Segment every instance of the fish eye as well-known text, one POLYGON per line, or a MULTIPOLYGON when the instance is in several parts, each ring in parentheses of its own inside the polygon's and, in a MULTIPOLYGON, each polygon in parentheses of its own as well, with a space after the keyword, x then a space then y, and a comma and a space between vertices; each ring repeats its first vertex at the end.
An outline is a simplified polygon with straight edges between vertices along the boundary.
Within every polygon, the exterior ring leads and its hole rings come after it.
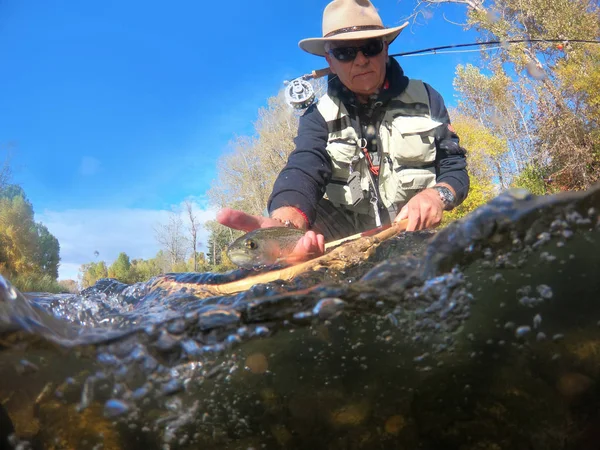
POLYGON ((257 245, 255 241, 251 239, 249 239, 245 241, 245 245, 248 249, 252 250, 256 249, 257 245))

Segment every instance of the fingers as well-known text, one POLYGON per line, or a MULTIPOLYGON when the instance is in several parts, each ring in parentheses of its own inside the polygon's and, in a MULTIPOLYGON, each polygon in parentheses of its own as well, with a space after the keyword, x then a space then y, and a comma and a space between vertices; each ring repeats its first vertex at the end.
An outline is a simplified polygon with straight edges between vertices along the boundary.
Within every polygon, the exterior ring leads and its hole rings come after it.
POLYGON ((260 228, 282 225, 279 221, 267 217, 259 216, 254 216, 241 211, 228 208, 223 208, 217 213, 216 220, 221 224, 227 227, 248 232, 260 228))
POLYGON ((293 263, 304 261, 324 254, 325 248, 324 236, 321 234, 317 234, 313 231, 307 231, 305 235, 299 240, 294 249, 287 260, 293 263))
POLYGON ((325 252, 325 239, 323 235, 321 234, 317 234, 317 242, 319 254, 324 254, 325 252))
POLYGON ((423 191, 411 199, 401 210, 395 221, 399 221, 408 218, 408 223, 405 231, 412 231, 421 230, 438 226, 443 216, 443 205, 437 194, 430 196, 427 192, 423 191))

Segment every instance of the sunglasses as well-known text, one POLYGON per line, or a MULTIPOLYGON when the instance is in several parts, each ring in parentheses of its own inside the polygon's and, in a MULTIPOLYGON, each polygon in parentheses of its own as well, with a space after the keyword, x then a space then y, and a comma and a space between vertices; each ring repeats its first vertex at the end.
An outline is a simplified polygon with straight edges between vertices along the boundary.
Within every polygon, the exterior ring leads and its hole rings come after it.
POLYGON ((378 39, 376 40, 371 40, 359 47, 339 47, 330 49, 328 53, 335 57, 339 61, 351 61, 355 59, 360 50, 366 58, 373 57, 381 53, 384 47, 384 41, 378 39))

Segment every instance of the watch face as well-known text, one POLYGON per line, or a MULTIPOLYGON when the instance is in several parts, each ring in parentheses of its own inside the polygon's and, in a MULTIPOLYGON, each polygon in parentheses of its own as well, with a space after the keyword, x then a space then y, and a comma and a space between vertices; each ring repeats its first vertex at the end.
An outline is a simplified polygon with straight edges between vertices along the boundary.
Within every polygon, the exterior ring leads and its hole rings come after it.
POLYGON ((440 196, 443 202, 446 206, 450 206, 453 205, 454 201, 454 196, 451 191, 447 188, 442 186, 438 186, 434 188, 440 193, 440 196))

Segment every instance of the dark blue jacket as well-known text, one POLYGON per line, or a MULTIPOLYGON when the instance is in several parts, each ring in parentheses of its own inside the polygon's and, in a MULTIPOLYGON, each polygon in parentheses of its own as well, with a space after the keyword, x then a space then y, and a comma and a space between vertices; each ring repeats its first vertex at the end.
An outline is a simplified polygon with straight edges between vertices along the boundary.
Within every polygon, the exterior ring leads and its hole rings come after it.
MULTIPOLYGON (((328 130, 325 120, 314 103, 300 118, 298 133, 295 139, 295 150, 291 153, 285 166, 276 179, 267 206, 269 213, 282 206, 295 206, 304 212, 312 225, 316 216, 316 206, 323 196, 332 174, 332 163, 326 148, 328 137, 328 130)), ((466 166, 465 150, 459 145, 459 137, 447 127, 440 127, 444 129, 436 138, 437 153, 436 160, 437 182, 443 182, 453 187, 457 195, 457 204, 462 203, 467 196, 470 184, 466 166)), ((408 80, 396 59, 390 58, 387 65, 386 77, 388 87, 380 92, 378 97, 372 101, 381 101, 384 107, 390 99, 399 95, 408 86, 408 80)), ((335 76, 329 75, 328 95, 342 99, 350 115, 356 114, 362 116, 369 105, 365 106, 357 103, 354 96, 335 76)), ((430 102, 430 113, 432 118, 446 124, 451 124, 442 96, 425 82, 430 102)))

